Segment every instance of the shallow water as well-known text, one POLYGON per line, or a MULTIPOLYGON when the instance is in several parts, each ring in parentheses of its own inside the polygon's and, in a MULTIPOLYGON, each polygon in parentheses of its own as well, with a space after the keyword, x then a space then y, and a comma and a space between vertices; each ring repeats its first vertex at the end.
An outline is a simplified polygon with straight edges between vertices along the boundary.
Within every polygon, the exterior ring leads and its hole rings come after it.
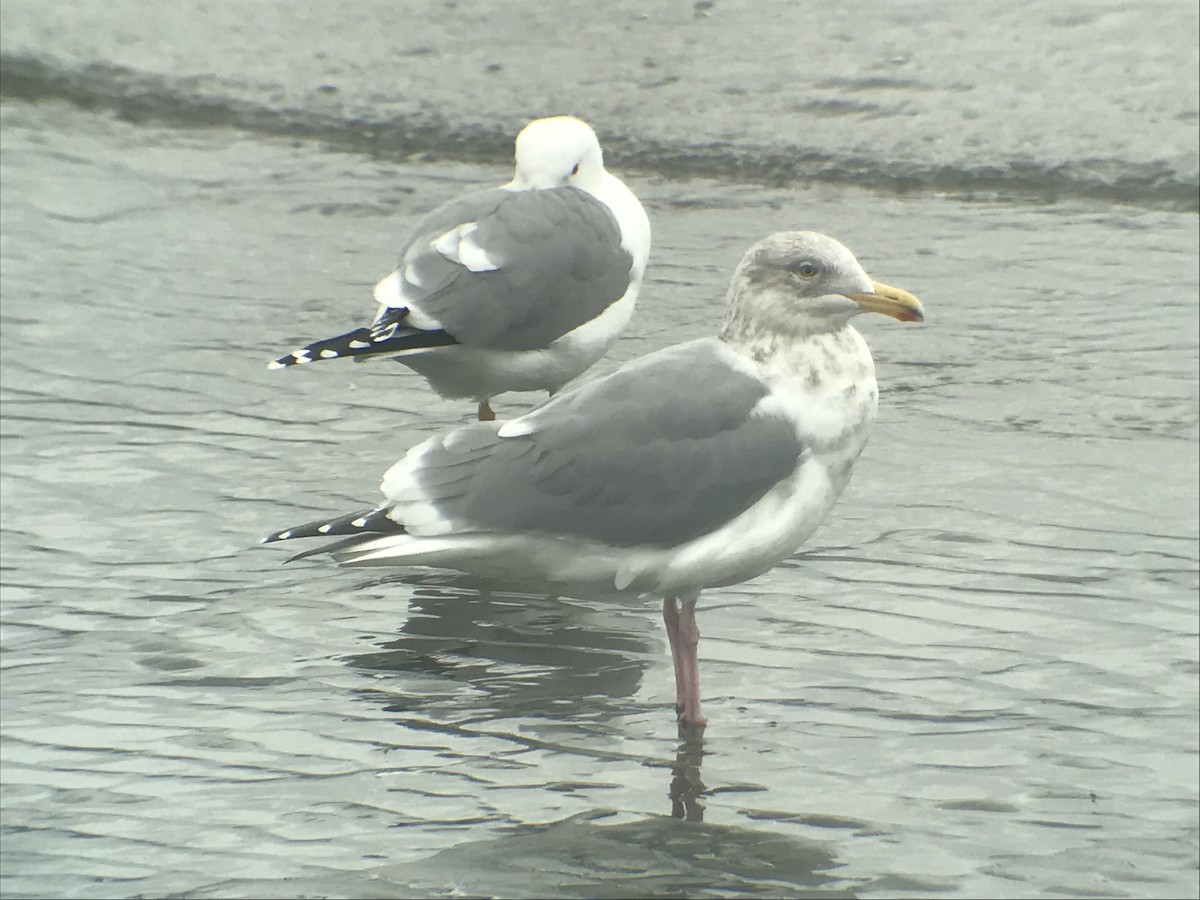
MULTIPOLYGON (((277 373, 264 364, 301 341, 359 323, 406 221, 468 187, 505 179, 504 164, 396 159, 219 125, 199 131, 11 96, 3 104, 0 350, 2 357, 2 845, 0 887, 5 896, 635 896, 1194 896, 1197 890, 1198 562, 1197 217, 1153 202, 1115 207, 1095 203, 695 179, 652 165, 629 178, 655 222, 655 251, 635 323, 601 368, 715 328, 729 271, 752 240, 785 226, 827 230, 851 246, 874 277, 915 291, 930 312, 925 327, 863 321, 880 372, 881 417, 847 494, 803 551, 764 577, 701 598, 702 684, 710 724, 702 746, 676 739, 671 669, 655 604, 608 597, 543 598, 452 573, 340 570, 319 559, 280 566, 286 552, 254 543, 266 531, 374 501, 379 475, 410 443, 471 411, 438 398, 399 366, 333 364, 277 373)), ((505 397, 501 414, 524 410, 535 398, 505 397)))

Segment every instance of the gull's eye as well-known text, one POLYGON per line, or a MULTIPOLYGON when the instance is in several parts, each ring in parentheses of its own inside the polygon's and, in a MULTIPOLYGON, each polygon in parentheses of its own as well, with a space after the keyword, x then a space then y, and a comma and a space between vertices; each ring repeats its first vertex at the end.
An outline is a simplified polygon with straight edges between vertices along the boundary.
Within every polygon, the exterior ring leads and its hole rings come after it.
POLYGON ((579 165, 577 162, 573 168, 570 173, 572 177, 578 174, 579 170, 579 165))
POLYGON ((820 271, 818 266, 812 260, 802 260, 788 265, 788 269, 795 275, 804 279, 811 279, 817 276, 820 271))

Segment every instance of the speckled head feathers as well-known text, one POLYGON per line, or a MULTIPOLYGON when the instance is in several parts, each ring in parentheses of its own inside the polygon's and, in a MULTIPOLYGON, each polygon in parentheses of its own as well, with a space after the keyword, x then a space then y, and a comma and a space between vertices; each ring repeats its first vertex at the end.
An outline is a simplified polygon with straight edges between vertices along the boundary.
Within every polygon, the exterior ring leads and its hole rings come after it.
POLYGON ((759 241, 746 252, 735 273, 734 279, 741 277, 756 287, 779 286, 798 296, 814 297, 829 293, 869 292, 872 288, 870 279, 849 249, 833 238, 812 231, 789 231, 775 233, 759 241))
POLYGON ((778 331, 782 333, 803 334, 838 330, 859 313, 872 310, 910 321, 924 318, 919 301, 905 292, 871 280, 848 248, 827 235, 809 231, 791 231, 772 234, 752 246, 743 257, 732 278, 729 291, 729 307, 724 336, 742 332, 778 331))

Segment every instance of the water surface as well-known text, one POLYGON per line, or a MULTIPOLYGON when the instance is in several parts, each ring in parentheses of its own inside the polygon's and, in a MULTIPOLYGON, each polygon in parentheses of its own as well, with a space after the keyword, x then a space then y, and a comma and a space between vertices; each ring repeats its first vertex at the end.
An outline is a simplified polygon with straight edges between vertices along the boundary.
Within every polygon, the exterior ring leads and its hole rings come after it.
MULTIPOLYGON (((1 170, 2 542, 3 849, 0 888, 6 896, 645 896, 1194 896, 1197 888, 1197 236, 1195 213, 1152 190, 1121 206, 1046 174, 1038 190, 850 184, 851 178, 692 178, 672 161, 711 93, 687 71, 637 107, 598 101, 594 119, 650 135, 628 177, 655 222, 654 254, 636 320, 601 368, 715 330, 728 274, 749 243, 778 228, 817 228, 848 243, 874 277, 917 292, 930 312, 925 327, 864 319, 882 383, 880 421, 845 496, 803 551, 764 577, 702 597, 702 683, 710 724, 701 747, 676 738, 670 663, 654 603, 599 596, 550 598, 447 572, 343 570, 317 559, 281 566, 285 551, 254 543, 272 529, 375 501, 379 475, 413 441, 471 414, 396 366, 338 364, 276 372, 265 362, 300 342, 360 323, 407 221, 469 187, 507 179, 504 149, 461 151, 449 134, 491 134, 522 102, 498 89, 489 115, 461 96, 427 137, 433 158, 370 152, 337 136, 286 138, 221 110, 202 128, 193 114, 124 116, 115 105, 10 91, 6 67, 1 170)), ((194 99, 215 86, 263 115, 310 108, 259 89, 307 58, 344 71, 340 94, 404 122, 396 90, 371 84, 366 60, 334 41, 316 56, 322 22, 300 16, 279 34, 244 21, 224 49, 205 37, 218 13, 198 13, 193 32, 152 46, 122 3, 87 6, 49 42, 47 6, 5 3, 4 57, 113 85, 112 69, 89 70, 84 28, 94 33, 93 61, 130 67, 117 87, 153 80, 194 99), (238 54, 257 41, 277 41, 281 56, 238 54)), ((1092 148, 1131 178, 1156 165, 1186 187, 1196 181, 1182 136, 1196 100, 1177 79, 1128 129, 1032 149, 1050 173, 1056 152, 1082 170, 1092 148), (1175 122, 1152 151, 1138 126, 1175 122)), ((768 119, 778 94, 757 92, 744 56, 713 54, 713 74, 742 85, 739 118, 715 114, 710 133, 770 166, 768 119)), ((1032 53, 1054 36, 1165 27, 1114 8, 1080 4, 1077 23, 1024 31, 1032 53)), ((686 10, 681 42, 729 14, 720 42, 767 40, 745 5, 723 3, 686 10)), ((922 107, 922 87, 873 88, 893 113, 927 129, 970 110, 922 107)), ((1057 107, 1066 121, 1139 94, 1133 86, 1057 107)), ((971 153, 913 148, 913 165, 933 173, 945 153, 968 179, 971 153)), ((940 25, 899 14, 878 27, 910 40, 940 25)), ((995 95, 1016 103, 1023 80, 1013 48, 995 95)), ((854 158, 835 132, 810 141, 847 171, 854 158)), ((977 155, 1007 160, 1022 139, 998 130, 977 155)), ((411 58, 445 74, 461 59, 445 49, 411 58)), ((681 46, 637 44, 624 52, 690 60, 681 46)), ((536 399, 506 396, 496 406, 511 415, 536 399)), ((316 122, 352 123, 344 108, 316 122)))

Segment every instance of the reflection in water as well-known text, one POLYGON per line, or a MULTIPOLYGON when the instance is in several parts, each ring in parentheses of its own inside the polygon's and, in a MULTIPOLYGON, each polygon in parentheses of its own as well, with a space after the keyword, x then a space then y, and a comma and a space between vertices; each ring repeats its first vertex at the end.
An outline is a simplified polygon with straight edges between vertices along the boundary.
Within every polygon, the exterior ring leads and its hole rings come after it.
MULTIPOLYGON (((498 594, 464 576, 447 575, 434 586, 428 578, 404 580, 420 584, 399 634, 374 652, 351 657, 351 664, 371 673, 408 673, 471 686, 468 692, 371 692, 371 698, 393 713, 404 713, 403 726, 471 739, 502 737, 508 743, 644 765, 648 760, 615 747, 586 749, 541 739, 521 729, 463 728, 463 721, 520 715, 539 721, 599 721, 640 710, 627 700, 636 693, 650 656, 663 652, 644 638, 654 621, 634 621, 628 610, 532 595, 498 594)), ((372 870, 363 888, 396 896, 459 894, 490 896, 708 896, 732 893, 743 896, 852 897, 853 893, 828 875, 838 862, 824 845, 750 828, 704 824, 702 767, 705 727, 681 724, 667 786, 670 814, 605 825, 598 823, 612 813, 596 809, 544 825, 514 827, 496 837, 463 841, 424 860, 372 870)), ((654 715, 673 715, 666 703, 654 715)), ((664 700, 674 696, 664 685, 664 700)))
MULTIPOLYGON (((351 666, 370 672, 418 675, 425 686, 429 677, 467 690, 408 689, 402 684, 363 693, 391 713, 417 714, 421 719, 405 719, 406 727, 460 733, 462 723, 519 717, 542 720, 601 723, 641 710, 628 700, 638 692, 643 672, 662 649, 653 645, 646 618, 626 600, 586 602, 539 595, 494 591, 486 581, 453 573, 403 575, 389 580, 411 586, 412 594, 406 618, 396 638, 379 644, 377 651, 346 657, 351 666)), ((667 792, 672 817, 691 822, 703 822, 704 806, 699 802, 706 789, 701 776, 704 726, 678 724, 678 743, 667 792)), ((510 738, 533 747, 543 743, 527 734, 510 738)), ((609 750, 602 754, 621 758, 621 752, 609 750)), ((665 721, 672 711, 664 706, 661 714, 665 721)))
POLYGON ((638 692, 645 669, 660 655, 647 611, 630 598, 581 600, 492 590, 490 583, 464 575, 406 575, 393 580, 416 586, 411 595, 407 616, 395 639, 379 644, 377 651, 346 657, 350 665, 376 673, 407 673, 432 677, 437 682, 431 688, 428 677, 420 679, 423 689, 410 691, 401 686, 386 695, 388 711, 437 715, 440 719, 456 721, 522 717, 566 719, 599 723, 639 710, 630 699, 638 692))
MULTIPOLYGON (((352 292, 385 220, 410 201, 431 204, 486 175, 473 166, 395 165, 297 144, 168 131, 49 103, 3 105, 3 540, 4 894, 8 896, 430 896, 430 889, 404 891, 406 859, 495 837, 494 852, 547 849, 547 860, 508 860, 494 884, 485 870, 460 873, 476 894, 549 894, 549 868, 574 849, 597 865, 565 864, 578 896, 649 893, 797 896, 804 849, 771 834, 827 836, 845 859, 839 874, 877 896, 1088 894, 1196 896, 1196 301, 1176 285, 1195 283, 1196 216, 910 195, 854 218, 855 239, 897 264, 946 311, 920 342, 876 328, 880 369, 889 369, 887 453, 911 461, 900 478, 886 457, 867 458, 823 543, 858 548, 797 561, 705 605, 709 633, 724 619, 722 695, 754 705, 706 734, 704 823, 669 817, 671 671, 656 609, 605 613, 586 604, 469 593, 470 581, 414 581, 375 591, 390 573, 288 565, 247 547, 288 509, 314 511, 368 495, 384 466, 447 413, 448 404, 380 364, 280 379, 264 367, 280 316, 327 320, 329 297, 352 292), (66 320, 102 353, 45 353, 66 320), (569 814, 611 805, 647 825, 607 819, 553 827, 569 814), (331 233, 347 252, 297 267, 331 233), (730 836, 701 873, 702 834, 730 836), (550 748, 504 754, 509 736, 540 738, 550 748), (876 511, 901 510, 901 531, 881 537, 876 511), (514 822, 537 822, 552 833, 509 841, 514 822), (729 790, 740 774, 763 786, 749 799, 729 790), (461 735, 414 733, 421 722, 457 726, 461 735), (381 658, 347 666, 330 658, 363 650, 381 658), (205 889, 224 873, 261 884, 205 889), (471 725, 496 709, 537 713, 471 725), (756 593, 816 602, 752 604, 756 593), (757 732, 759 713, 779 728, 757 732)), ((649 186, 664 238, 653 294, 611 364, 710 330, 725 261, 740 250, 729 236, 845 219, 846 192, 664 180, 649 186)), ((1030 22, 1091 3, 1026 4, 1030 22)), ((1096 59, 1124 65, 1095 34, 1096 59)), ((972 92, 947 93, 951 120, 972 92)), ((149 4, 108 4, 144 18, 149 4)))
POLYGON ((516 829, 497 838, 460 844, 398 872, 406 887, 440 894, 451 892, 459 895, 591 897, 727 896, 852 897, 854 893, 828 874, 838 862, 824 845, 753 828, 681 822, 664 816, 611 825, 596 824, 602 814, 584 814, 543 826, 516 829))
MULTIPOLYGON (((325 878, 318 871, 288 880, 287 890, 290 896, 347 896, 367 898, 420 898, 437 896, 607 898, 634 897, 731 897, 855 898, 852 886, 832 873, 840 862, 823 844, 757 829, 707 824, 684 824, 666 816, 608 825, 598 824, 608 813, 594 812, 572 816, 550 824, 514 828, 494 838, 464 842, 419 861, 362 868, 325 878)), ((273 896, 280 882, 242 878, 224 881, 205 889, 188 892, 189 897, 273 896)))
POLYGON ((671 814, 674 818, 697 822, 703 821, 704 806, 698 801, 706 789, 701 776, 701 764, 703 757, 703 744, 704 726, 679 723, 679 741, 675 761, 672 767, 672 779, 670 784, 671 814))

